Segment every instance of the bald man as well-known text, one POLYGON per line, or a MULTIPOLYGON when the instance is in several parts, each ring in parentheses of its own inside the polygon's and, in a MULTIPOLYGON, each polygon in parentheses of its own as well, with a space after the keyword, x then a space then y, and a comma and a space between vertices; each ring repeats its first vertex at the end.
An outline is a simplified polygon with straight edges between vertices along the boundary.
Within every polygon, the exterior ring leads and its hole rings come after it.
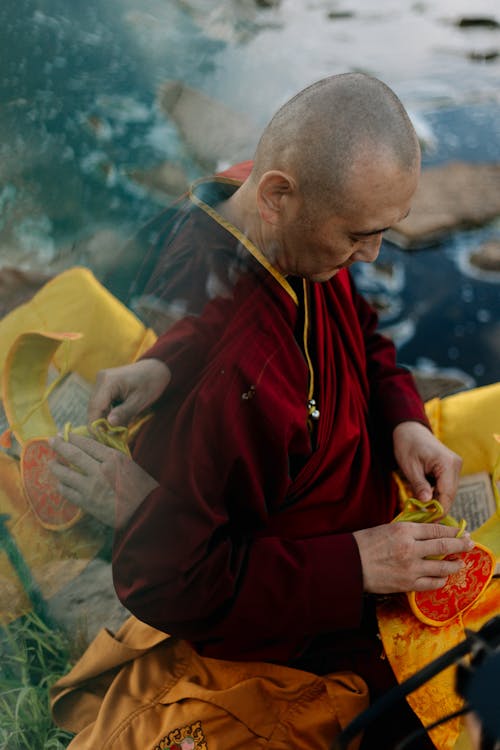
MULTIPOLYGON (((90 420, 107 415, 111 423, 125 423, 152 406, 154 415, 142 428, 134 444, 132 463, 122 457, 113 478, 113 451, 79 437, 53 442, 60 455, 80 471, 78 477, 66 465, 54 468, 69 499, 82 504, 86 478, 102 463, 117 495, 108 520, 115 526, 113 570, 117 595, 137 618, 190 644, 200 658, 222 663, 265 664, 326 679, 339 672, 360 677, 373 700, 392 686, 394 678, 378 639, 375 607, 378 595, 439 588, 463 563, 441 557, 471 549, 470 537, 455 538, 456 529, 437 524, 391 523, 399 506, 393 471, 398 468, 420 501, 436 497, 448 511, 455 494, 462 460, 433 437, 411 374, 396 364, 393 344, 377 332, 377 315, 356 291, 348 266, 376 260, 384 231, 407 216, 419 178, 420 152, 414 129, 398 98, 384 83, 363 74, 344 74, 317 82, 284 104, 264 130, 252 161, 194 186, 188 197, 146 229, 154 238, 156 269, 140 291, 158 315, 178 317, 139 363, 100 374, 90 408, 90 420)), ((404 702, 389 722, 368 728, 363 746, 392 748, 417 722, 404 702)), ((315 747, 327 748, 341 725, 338 708, 331 704, 329 721, 315 747)), ((279 747, 313 747, 296 726, 279 747)), ((214 729, 207 747, 247 747, 230 739, 214 729)))

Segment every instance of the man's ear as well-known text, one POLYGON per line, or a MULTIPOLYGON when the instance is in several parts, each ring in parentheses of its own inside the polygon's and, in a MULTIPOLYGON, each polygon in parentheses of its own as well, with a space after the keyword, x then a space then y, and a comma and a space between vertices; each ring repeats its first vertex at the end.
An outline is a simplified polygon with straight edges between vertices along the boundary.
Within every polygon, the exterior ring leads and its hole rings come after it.
POLYGON ((262 220, 269 224, 274 225, 278 224, 282 219, 284 214, 289 206, 290 199, 296 198, 297 194, 297 187, 295 179, 290 175, 284 172, 277 170, 271 170, 264 173, 261 177, 258 183, 256 195, 258 209, 262 220))

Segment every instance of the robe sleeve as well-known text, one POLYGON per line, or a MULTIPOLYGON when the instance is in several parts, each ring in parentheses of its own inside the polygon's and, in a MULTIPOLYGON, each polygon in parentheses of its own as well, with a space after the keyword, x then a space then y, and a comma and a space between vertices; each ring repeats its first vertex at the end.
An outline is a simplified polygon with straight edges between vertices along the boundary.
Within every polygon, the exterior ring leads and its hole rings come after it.
POLYGON ((156 408, 167 398, 178 397, 179 390, 186 392, 193 379, 205 362, 212 347, 225 316, 229 314, 232 302, 219 297, 207 304, 200 315, 187 315, 175 323, 166 331, 160 335, 155 343, 145 352, 141 355, 141 359, 158 359, 168 366, 171 374, 171 379, 165 393, 161 396, 156 408))
POLYGON ((297 348, 293 339, 283 341, 276 350, 276 338, 254 329, 239 337, 209 364, 201 381, 181 405, 167 401, 143 430, 133 456, 161 485, 145 499, 125 529, 115 531, 113 570, 116 591, 123 604, 140 619, 161 630, 216 650, 206 652, 230 658, 267 658, 285 662, 302 649, 308 638, 323 632, 359 626, 362 614, 362 579, 359 552, 352 534, 327 533, 295 539, 266 533, 267 519, 285 503, 291 480, 289 473, 290 455, 306 456, 311 449, 303 399, 307 375, 305 367, 297 367, 297 348))

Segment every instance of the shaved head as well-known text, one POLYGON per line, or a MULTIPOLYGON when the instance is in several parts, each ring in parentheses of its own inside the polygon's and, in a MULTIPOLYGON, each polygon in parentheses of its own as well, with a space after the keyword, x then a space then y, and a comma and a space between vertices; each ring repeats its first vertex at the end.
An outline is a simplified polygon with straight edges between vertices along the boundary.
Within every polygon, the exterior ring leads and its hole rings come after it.
POLYGON ((255 153, 252 180, 257 182, 264 173, 271 170, 281 170, 294 178, 306 204, 314 204, 315 210, 327 205, 331 208, 341 209, 350 198, 349 184, 355 172, 362 170, 364 164, 374 164, 389 161, 401 170, 410 172, 418 168, 420 163, 420 147, 414 128, 401 102, 392 90, 378 79, 359 73, 346 73, 321 80, 304 89, 281 107, 264 130, 255 153))

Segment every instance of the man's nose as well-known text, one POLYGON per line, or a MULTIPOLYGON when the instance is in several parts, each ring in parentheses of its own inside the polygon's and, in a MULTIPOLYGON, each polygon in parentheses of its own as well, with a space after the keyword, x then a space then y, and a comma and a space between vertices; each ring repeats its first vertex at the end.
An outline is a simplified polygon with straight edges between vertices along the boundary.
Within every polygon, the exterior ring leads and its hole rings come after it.
POLYGON ((378 257, 383 238, 382 233, 365 238, 353 255, 353 260, 364 262, 374 262, 378 257))

